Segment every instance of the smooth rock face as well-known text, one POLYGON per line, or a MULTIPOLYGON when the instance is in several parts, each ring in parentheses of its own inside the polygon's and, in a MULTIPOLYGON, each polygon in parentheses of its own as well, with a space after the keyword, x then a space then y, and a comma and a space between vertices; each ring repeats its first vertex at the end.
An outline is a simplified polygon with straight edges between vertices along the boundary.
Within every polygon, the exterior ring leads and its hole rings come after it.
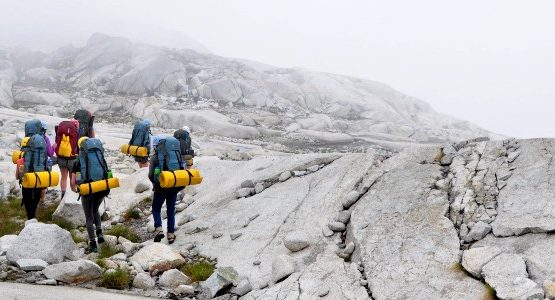
POLYGON ((173 267, 177 267, 185 263, 184 258, 177 252, 173 250, 168 246, 164 244, 160 243, 154 243, 144 247, 136 253, 130 258, 130 261, 138 263, 145 271, 150 269, 148 268, 154 264, 165 263, 170 265, 173 267))
POLYGON ((7 260, 14 264, 20 259, 41 259, 50 264, 55 264, 63 261, 67 258, 73 258, 73 251, 76 250, 76 246, 69 232, 56 225, 52 224, 35 223, 29 225, 24 228, 7 252, 7 260))
POLYGON ((373 299, 480 299, 485 291, 483 285, 477 280, 452 272, 452 266, 459 262, 460 241, 452 222, 444 216, 449 204, 446 191, 430 190, 442 176, 441 166, 425 162, 432 161, 437 154, 437 149, 429 149, 407 150, 385 162, 383 166, 384 170, 372 170, 381 174, 368 191, 358 202, 352 213, 350 224, 353 237, 357 242, 366 277, 371 288, 373 299))
POLYGON ((302 250, 309 246, 309 238, 307 234, 305 232, 301 231, 295 231, 290 233, 285 237, 284 242, 284 246, 292 252, 297 252, 302 250))
POLYGON ((295 272, 295 262, 293 258, 287 255, 281 255, 277 257, 272 261, 272 279, 274 283, 284 279, 290 275, 295 272))
POLYGON ((482 278, 482 267, 498 255, 502 253, 501 249, 497 247, 479 247, 467 250, 463 252, 462 265, 469 273, 478 278, 482 278))
POLYGON ((6 253, 13 243, 17 240, 18 236, 16 235, 5 235, 1 237, 0 238, 0 255, 2 255, 6 253))
POLYGON ((191 279, 177 269, 172 269, 163 273, 159 280, 159 284, 164 287, 172 288, 176 288, 180 285, 186 285, 192 283, 191 279))
POLYGON ((61 263, 53 265, 46 267, 43 271, 44 275, 49 279, 54 279, 65 283, 76 284, 87 282, 95 279, 99 278, 102 273, 102 270, 99 266, 92 262, 87 260, 80 260, 74 261, 61 263))
POLYGON ((502 236, 521 235, 527 232, 549 232, 555 230, 555 205, 549 195, 555 194, 554 174, 555 166, 551 162, 555 147, 555 140, 537 139, 518 142, 521 153, 512 164, 513 168, 512 176, 508 179, 507 184, 500 192, 498 198, 497 217, 492 224, 493 232, 496 236, 502 236))
POLYGON ((494 258, 482 268, 482 274, 486 282, 495 289, 497 296, 501 299, 543 299, 544 292, 538 284, 528 278, 525 261, 519 256, 520 255, 503 253, 494 258))
POLYGON ((26 271, 40 271, 47 267, 49 265, 44 260, 38 259, 21 259, 16 262, 16 264, 21 270, 26 271))
POLYGON ((140 289, 144 289, 145 290, 154 288, 155 284, 155 280, 147 273, 140 273, 136 275, 133 281, 133 286, 140 289))
POLYGON ((209 298, 213 298, 222 290, 230 286, 238 280, 238 273, 231 267, 225 267, 216 269, 214 273, 205 281, 201 283, 201 287, 204 294, 206 294, 209 298))

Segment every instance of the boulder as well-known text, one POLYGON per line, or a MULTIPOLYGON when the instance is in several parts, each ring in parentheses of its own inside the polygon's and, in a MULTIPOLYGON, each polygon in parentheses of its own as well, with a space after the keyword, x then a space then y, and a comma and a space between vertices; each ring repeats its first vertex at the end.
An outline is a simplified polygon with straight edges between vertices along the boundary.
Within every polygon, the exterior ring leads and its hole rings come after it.
POLYGON ((170 288, 176 288, 181 285, 187 285, 192 283, 192 280, 184 274, 178 270, 176 269, 170 269, 162 274, 160 277, 159 282, 160 286, 170 288))
POLYGON ((210 298, 214 298, 219 292, 229 287, 238 280, 238 273, 231 267, 224 267, 216 269, 214 273, 205 281, 201 283, 201 288, 204 294, 210 298))
POLYGON ((25 271, 40 271, 47 267, 48 263, 41 259, 21 259, 16 262, 17 267, 22 270, 25 271))
POLYGON ((195 289, 193 286, 189 285, 181 285, 174 289, 174 293, 178 295, 190 296, 195 295, 195 289))
POLYGON ((240 198, 247 197, 252 194, 253 188, 242 188, 238 190, 235 193, 236 198, 240 198))
POLYGON ((278 177, 279 182, 283 182, 289 179, 290 177, 291 179, 292 173, 290 171, 286 171, 282 173, 279 177, 279 179, 278 177))
POLYGON ((76 246, 69 232, 61 228, 57 225, 53 224, 34 223, 29 225, 24 228, 7 252, 7 258, 10 263, 14 264, 21 259, 41 259, 50 264, 60 263, 66 259, 73 259, 73 250, 76 250, 76 246))
POLYGON ((360 196, 359 192, 355 191, 350 191, 345 197, 342 204, 345 209, 349 209, 359 198, 360 196))
POLYGON ((258 182, 255 186, 255 193, 258 194, 265 190, 264 184, 263 184, 259 182, 259 184, 258 182))
POLYGON ((148 191, 152 189, 152 183, 148 180, 142 180, 137 183, 134 190, 136 194, 137 193, 142 193, 148 191))
POLYGON ((502 253, 501 249, 497 247, 480 247, 467 250, 463 252, 462 265, 469 273, 478 278, 481 278, 482 267, 494 258, 498 255, 502 253))
MULTIPOLYGON (((68 190, 53 214, 53 219, 62 220, 71 223, 75 227, 81 226, 85 226, 86 222, 85 216, 83 210, 81 201, 78 200, 79 195, 69 190, 68 190)), ((99 208, 100 215, 104 214, 104 207, 102 204, 99 208)))
POLYGON ((16 235, 5 235, 1 237, 0 238, 0 256, 5 254, 14 242, 17 240, 18 236, 16 235))
POLYGON ((242 278, 237 284, 237 285, 232 288, 230 292, 233 294, 240 296, 243 296, 251 291, 252 291, 252 286, 248 278, 242 278))
POLYGON ((475 241, 477 241, 483 239, 487 234, 491 232, 492 228, 491 225, 486 223, 482 221, 479 221, 471 228, 468 234, 464 237, 464 241, 468 243, 475 241))
POLYGON ((43 270, 44 275, 49 279, 55 279, 55 280, 70 284, 77 284, 87 282, 96 279, 100 277, 102 273, 102 269, 96 264, 88 260, 79 260, 77 261, 65 262, 57 264, 52 265, 47 267, 43 270))
POLYGON ((543 299, 544 293, 543 289, 536 283, 528 278, 528 274, 526 268, 526 264, 520 255, 503 253, 494 258, 482 268, 482 275, 485 280, 491 287, 495 289, 497 297, 501 299, 543 299))
POLYGON ((149 267, 155 264, 162 263, 166 263, 170 265, 175 268, 185 263, 184 258, 177 252, 167 245, 160 243, 153 243, 144 247, 136 253, 130 258, 130 261, 138 263, 145 271, 149 270, 149 267))
POLYGON ((347 210, 342 210, 344 211, 339 212, 337 217, 336 220, 342 223, 347 224, 349 223, 351 215, 351 212, 347 210))
POLYGON ((286 278, 290 275, 295 272, 295 262, 293 258, 287 255, 281 255, 274 258, 272 262, 272 279, 274 283, 276 283, 286 278))
POLYGON ((302 250, 308 247, 309 245, 309 238, 307 234, 303 231, 295 231, 287 234, 284 240, 284 246, 292 252, 297 252, 302 250))
POLYGON ((246 180, 242 182, 240 186, 242 188, 254 188, 255 186, 254 182, 251 180, 246 180))

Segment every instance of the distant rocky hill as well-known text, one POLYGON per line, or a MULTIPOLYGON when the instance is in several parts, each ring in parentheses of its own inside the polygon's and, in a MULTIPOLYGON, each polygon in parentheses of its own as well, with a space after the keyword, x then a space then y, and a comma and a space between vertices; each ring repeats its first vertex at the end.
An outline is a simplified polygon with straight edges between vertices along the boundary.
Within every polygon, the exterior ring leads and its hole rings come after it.
POLYGON ((234 138, 265 140, 297 148, 307 145, 332 148, 363 149, 371 143, 390 148, 399 148, 415 143, 431 143, 460 140, 493 135, 469 122, 462 121, 437 113, 426 103, 403 94, 381 83, 355 78, 294 68, 286 69, 243 60, 232 59, 186 49, 178 50, 133 43, 123 38, 94 34, 82 48, 64 47, 48 54, 19 48, 0 49, 0 105, 35 112, 48 112, 54 115, 65 116, 77 107, 89 108, 104 118, 131 121, 136 118, 151 118, 157 126, 173 128, 188 124, 197 132, 234 138))

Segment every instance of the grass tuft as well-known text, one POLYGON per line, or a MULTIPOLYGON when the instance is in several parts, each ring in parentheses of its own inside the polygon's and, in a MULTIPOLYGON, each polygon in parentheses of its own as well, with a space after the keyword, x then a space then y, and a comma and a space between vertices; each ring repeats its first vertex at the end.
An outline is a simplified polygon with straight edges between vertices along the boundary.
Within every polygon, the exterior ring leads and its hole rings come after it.
POLYGON ((214 273, 215 267, 207 261, 200 262, 191 264, 186 264, 180 268, 180 271, 187 275, 189 277, 195 282, 204 281, 210 277, 214 273))
POLYGON ((101 258, 97 259, 96 258, 95 262, 97 265, 104 269, 108 268, 107 267, 107 264, 105 260, 103 259, 99 259, 101 258))
POLYGON ((132 242, 137 243, 141 241, 141 239, 139 235, 132 229, 122 224, 118 224, 107 230, 106 234, 108 235, 112 235, 118 237, 123 237, 127 239, 132 242))
POLYGON ((82 242, 86 242, 89 241, 85 238, 76 233, 74 230, 71 230, 70 233, 73 240, 76 244, 78 244, 82 242))
POLYGON ((98 257, 99 259, 108 258, 114 255, 123 252, 119 248, 106 242, 102 244, 101 244, 98 251, 98 257))
POLYGON ((16 234, 20 232, 23 228, 26 217, 25 209, 21 205, 21 199, 9 196, 7 199, 0 200, 0 236, 8 234, 16 234))
POLYGON ((141 213, 139 209, 135 208, 129 208, 129 209, 125 211, 124 218, 127 221, 133 219, 135 219, 136 220, 141 218, 141 213))
POLYGON ((127 270, 121 268, 117 268, 114 272, 105 272, 101 277, 99 285, 106 288, 111 289, 117 289, 121 290, 129 288, 130 278, 129 274, 127 270))

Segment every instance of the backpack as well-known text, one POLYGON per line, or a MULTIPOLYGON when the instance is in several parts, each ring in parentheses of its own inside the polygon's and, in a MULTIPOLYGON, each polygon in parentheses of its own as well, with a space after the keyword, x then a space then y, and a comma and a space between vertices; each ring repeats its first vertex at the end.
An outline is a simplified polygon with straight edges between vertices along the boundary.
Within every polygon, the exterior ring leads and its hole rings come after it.
POLYGON ((91 127, 92 129, 94 121, 94 117, 89 111, 82 109, 78 110, 77 110, 74 116, 74 119, 79 121, 79 137, 84 137, 82 136, 90 137, 91 131, 91 127))
POLYGON ((77 144, 79 136, 79 122, 76 120, 69 121, 62 121, 56 128, 56 136, 55 141, 57 146, 56 153, 58 157, 69 158, 76 156, 78 152, 78 148, 77 144))
POLYGON ((36 134, 40 134, 43 131, 41 121, 37 119, 33 119, 28 121, 25 123, 25 137, 30 137, 36 134))
POLYGON ((47 159, 48 159, 46 146, 46 142, 43 136, 39 134, 34 134, 29 140, 27 144, 23 149, 25 149, 24 160, 24 173, 37 172, 46 171, 50 171, 50 166, 49 168, 47 159))
POLYGON ((108 177, 108 167, 104 155, 104 151, 102 143, 99 139, 95 138, 88 138, 82 142, 79 153, 79 160, 81 168, 81 179, 79 184, 92 182, 109 178, 108 177))
POLYGON ((135 123, 131 138, 129 144, 130 145, 136 146, 145 147, 148 149, 150 148, 150 137, 151 133, 150 128, 150 122, 146 120, 140 120, 135 123))
POLYGON ((167 137, 161 140, 160 141, 156 148, 156 153, 158 160, 160 171, 174 171, 183 169, 182 165, 180 147, 180 142, 175 138, 171 137, 167 137))
POLYGON ((175 131, 173 137, 174 135, 174 138, 178 139, 180 143, 180 150, 182 155, 189 155, 194 156, 194 152, 192 148, 192 141, 189 133, 182 129, 178 129, 180 130, 175 131))

